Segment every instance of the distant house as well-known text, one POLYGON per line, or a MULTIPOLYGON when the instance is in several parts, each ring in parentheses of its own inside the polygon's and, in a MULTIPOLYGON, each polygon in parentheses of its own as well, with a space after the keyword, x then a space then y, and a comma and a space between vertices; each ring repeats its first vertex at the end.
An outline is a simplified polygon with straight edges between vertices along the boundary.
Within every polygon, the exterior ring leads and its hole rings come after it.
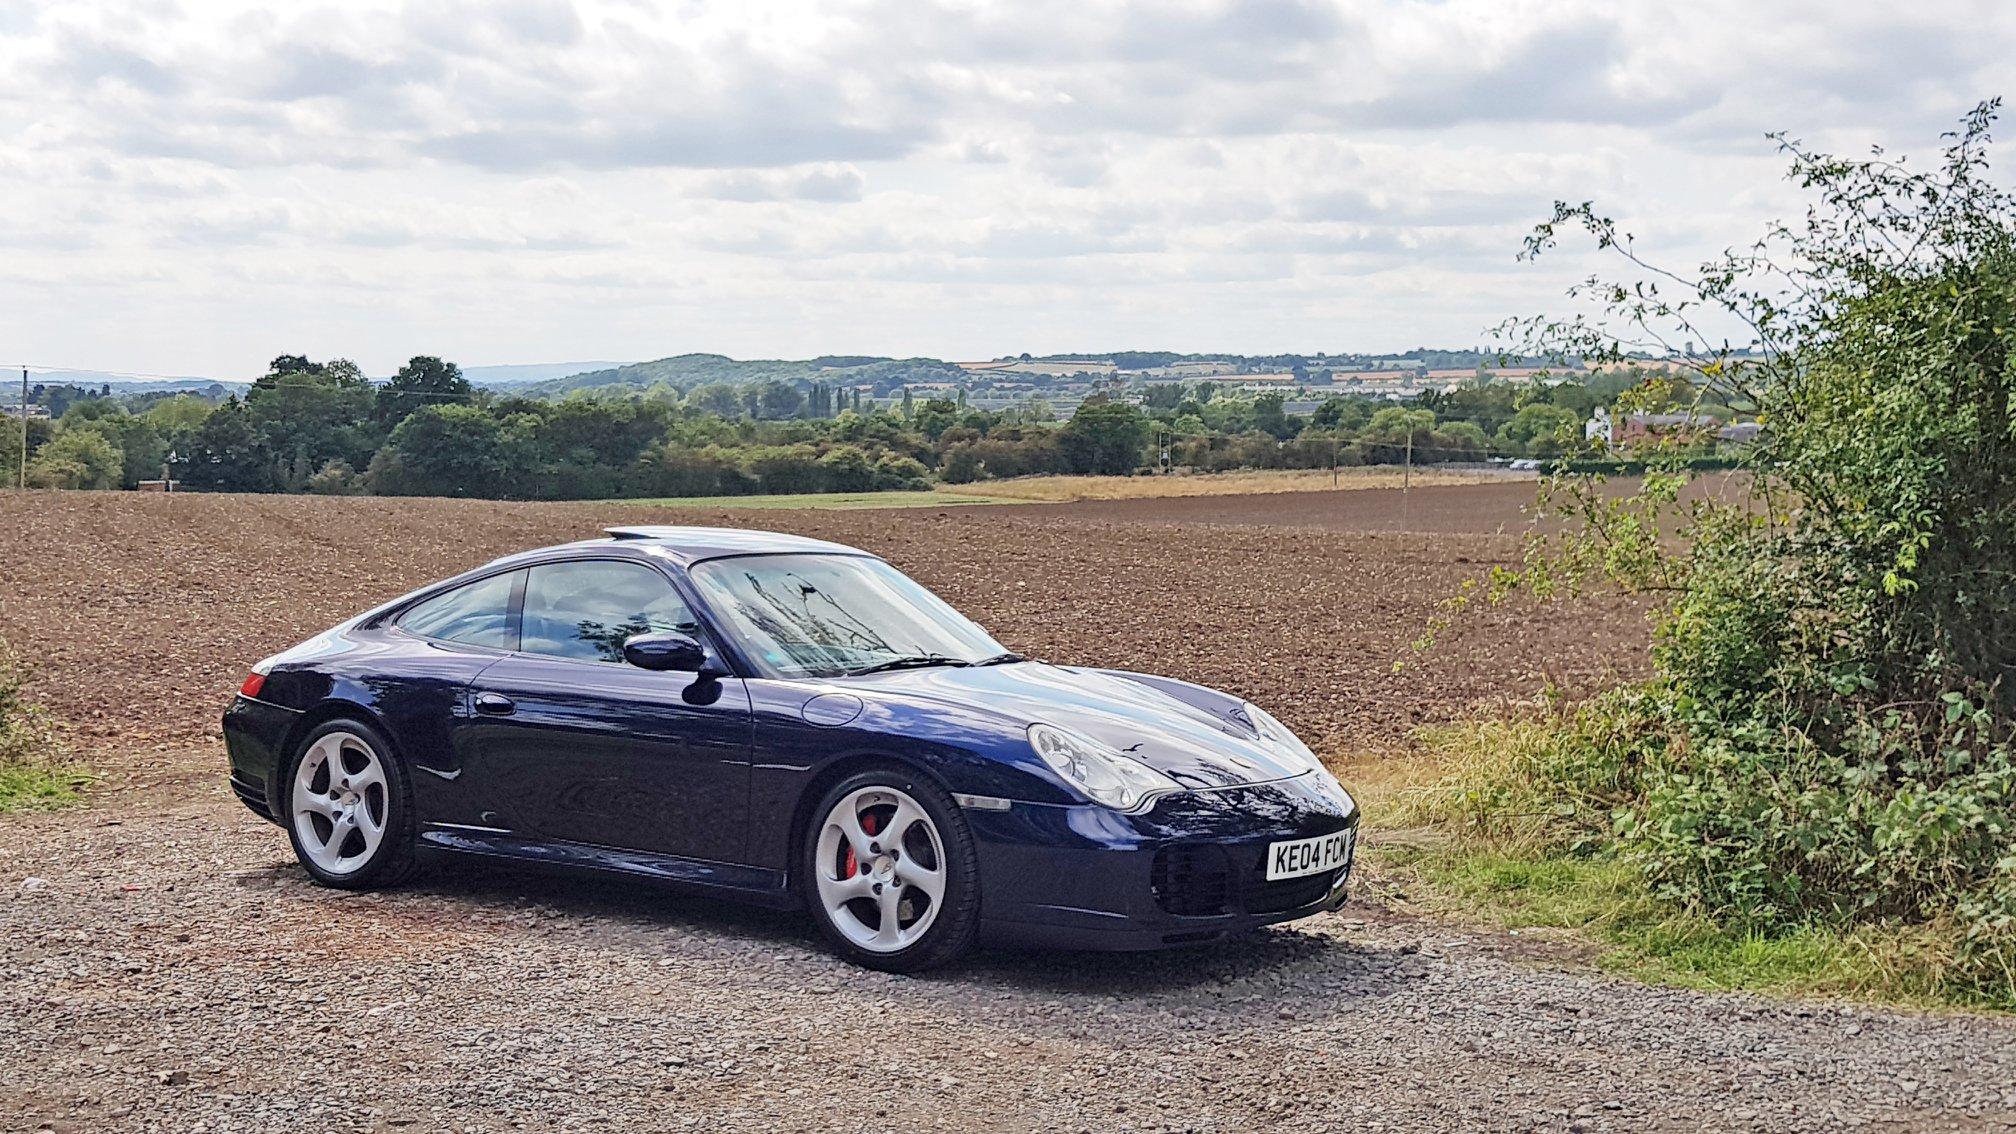
POLYGON ((1614 433, 1613 422, 1607 408, 1598 405, 1584 427, 1585 441, 1593 442, 1601 441, 1606 447, 1614 443, 1614 433))

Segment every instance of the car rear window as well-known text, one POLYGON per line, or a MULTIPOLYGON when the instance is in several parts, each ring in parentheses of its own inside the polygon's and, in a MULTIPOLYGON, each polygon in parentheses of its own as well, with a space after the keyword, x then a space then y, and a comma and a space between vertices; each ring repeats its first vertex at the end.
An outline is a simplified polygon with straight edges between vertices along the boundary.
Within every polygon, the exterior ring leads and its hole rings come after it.
POLYGON ((511 600, 515 583, 524 575, 524 571, 511 571, 478 580, 417 603, 398 617, 397 625, 407 632, 434 639, 507 650, 518 647, 511 616, 511 600))

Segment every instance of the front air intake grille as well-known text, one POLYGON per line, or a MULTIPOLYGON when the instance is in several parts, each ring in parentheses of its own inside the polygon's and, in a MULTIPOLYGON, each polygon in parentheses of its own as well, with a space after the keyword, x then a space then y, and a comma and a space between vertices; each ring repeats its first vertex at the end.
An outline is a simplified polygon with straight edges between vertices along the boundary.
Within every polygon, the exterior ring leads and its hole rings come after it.
POLYGON ((1152 864, 1151 888, 1160 909, 1177 916, 1211 916, 1232 913, 1263 914, 1282 913, 1315 904, 1327 898, 1352 863, 1348 857, 1343 867, 1305 876, 1272 881, 1265 879, 1265 854, 1259 855, 1249 868, 1235 872, 1226 849, 1213 843, 1168 845, 1158 850, 1152 864))
POLYGON ((1206 916, 1226 913, 1231 899, 1232 873, 1226 853, 1218 845, 1170 845, 1157 851, 1151 870, 1151 888, 1158 904, 1166 913, 1182 916, 1206 916))
POLYGON ((1245 898, 1245 907, 1249 913, 1273 913, 1287 911, 1318 902, 1328 895, 1337 878, 1338 870, 1330 870, 1312 875, 1269 882, 1262 879, 1248 886, 1245 898))

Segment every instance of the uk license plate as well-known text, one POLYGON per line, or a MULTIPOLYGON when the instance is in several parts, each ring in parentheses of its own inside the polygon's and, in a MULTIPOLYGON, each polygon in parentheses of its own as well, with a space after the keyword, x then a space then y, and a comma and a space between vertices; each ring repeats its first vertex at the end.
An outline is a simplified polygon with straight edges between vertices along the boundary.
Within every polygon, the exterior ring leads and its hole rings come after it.
POLYGON ((1304 876, 1336 869, 1345 865, 1350 861, 1354 829, 1311 838, 1272 843, 1268 848, 1266 878, 1270 881, 1304 876))

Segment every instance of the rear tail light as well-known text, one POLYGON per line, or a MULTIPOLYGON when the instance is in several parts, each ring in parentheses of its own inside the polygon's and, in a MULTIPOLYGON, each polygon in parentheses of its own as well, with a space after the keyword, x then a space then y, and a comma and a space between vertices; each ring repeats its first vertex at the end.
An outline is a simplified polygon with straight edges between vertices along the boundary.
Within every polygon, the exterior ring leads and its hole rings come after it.
POLYGON ((264 674, 257 672, 253 672, 246 677, 239 690, 239 695, 249 698, 256 698, 262 690, 266 678, 264 674))

